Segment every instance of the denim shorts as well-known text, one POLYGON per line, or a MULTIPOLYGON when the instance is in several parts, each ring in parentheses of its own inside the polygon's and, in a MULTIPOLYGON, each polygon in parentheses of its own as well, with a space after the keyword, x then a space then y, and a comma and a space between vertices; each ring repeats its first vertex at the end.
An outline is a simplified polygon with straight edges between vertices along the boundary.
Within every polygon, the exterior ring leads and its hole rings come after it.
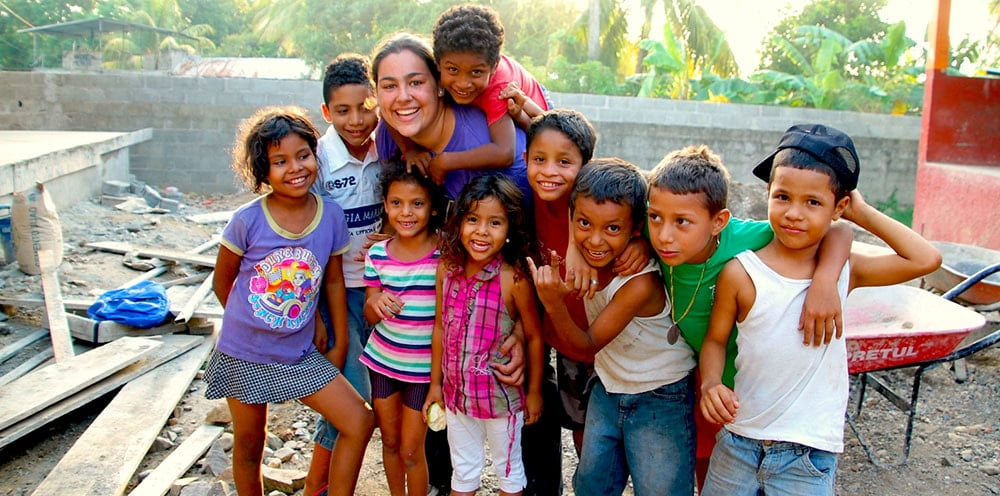
POLYGON ((596 380, 590 395, 584 432, 583 448, 574 481, 576 496, 620 495, 631 475, 635 496, 672 495, 690 496, 694 490, 695 437, 693 415, 693 378, 689 375, 683 379, 647 392, 634 394, 608 393, 600 381, 596 380))
POLYGON ((712 455, 704 488, 702 492, 703 496, 730 496, 766 494, 779 496, 788 495, 833 496, 838 454, 790 442, 757 440, 735 434, 724 428, 720 432, 712 455))

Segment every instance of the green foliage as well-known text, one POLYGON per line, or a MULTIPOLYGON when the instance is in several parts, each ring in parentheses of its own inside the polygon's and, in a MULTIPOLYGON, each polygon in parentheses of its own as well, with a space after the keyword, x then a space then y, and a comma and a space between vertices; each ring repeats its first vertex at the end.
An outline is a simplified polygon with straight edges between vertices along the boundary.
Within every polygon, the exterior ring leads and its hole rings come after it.
POLYGON ((912 226, 914 209, 913 205, 903 205, 899 203, 897 196, 897 191, 895 188, 886 200, 879 202, 875 205, 878 210, 907 226, 912 226))
POLYGON ((791 67, 792 71, 760 70, 751 76, 751 82, 768 90, 768 99, 764 103, 827 109, 901 113, 918 111, 923 97, 913 90, 920 87, 919 77, 922 72, 923 61, 910 59, 907 51, 915 43, 905 36, 905 25, 901 22, 889 27, 886 34, 879 40, 863 40, 855 42, 840 33, 822 26, 802 26, 796 29, 794 38, 772 37, 771 44, 791 67), (846 64, 844 60, 851 60, 853 65, 846 64))
MULTIPOLYGON (((888 0, 814 0, 802 8, 801 14, 788 16, 778 23, 762 43, 759 69, 793 73, 797 64, 788 58, 787 49, 774 40, 778 39, 795 40, 797 29, 803 26, 820 26, 840 34, 850 40, 880 40, 889 26, 878 16, 878 11, 885 7, 888 0)), ((807 58, 812 59, 815 54, 811 52, 819 47, 805 43, 799 43, 794 47, 807 58)), ((838 61, 845 65, 851 65, 848 59, 838 61)))
POLYGON ((120 13, 114 17, 135 23, 173 31, 185 35, 181 36, 148 31, 137 31, 104 35, 106 42, 104 49, 104 66, 111 68, 135 68, 142 65, 141 58, 146 55, 153 55, 155 68, 159 68, 159 57, 162 52, 168 50, 181 51, 191 54, 215 48, 215 43, 207 37, 215 33, 213 26, 208 24, 192 24, 190 19, 182 11, 180 0, 129 0, 120 6, 120 13))
POLYGON ((65 2, 30 0, 3 0, 4 7, 0 7, 0 70, 25 69, 36 67, 45 67, 60 66, 63 52, 73 49, 97 48, 100 44, 87 39, 18 33, 17 30, 84 19, 100 15, 116 2, 101 2, 94 0, 83 0, 72 2, 65 2))
MULTIPOLYGON (((626 38, 628 29, 626 12, 617 0, 600 0, 601 15, 599 61, 608 68, 619 68, 622 53, 627 51, 628 42, 626 38)), ((588 21, 588 13, 583 11, 573 23, 563 29, 561 34, 558 38, 557 51, 549 57, 558 55, 562 56, 572 63, 581 64, 587 61, 588 21)))
MULTIPOLYGON (((629 91, 629 85, 617 83, 616 73, 599 61, 588 61, 580 63, 574 63, 562 56, 556 56, 542 77, 537 78, 549 91, 571 93, 588 93, 606 95, 630 95, 635 93, 629 91)), ((537 76, 539 72, 533 72, 537 76)))
POLYGON ((690 0, 663 1, 667 19, 664 27, 663 42, 649 39, 643 40, 638 44, 643 54, 642 66, 647 72, 641 76, 640 96, 690 99, 704 89, 697 81, 706 78, 734 77, 738 72, 738 68, 725 36, 701 7, 696 5, 690 0))

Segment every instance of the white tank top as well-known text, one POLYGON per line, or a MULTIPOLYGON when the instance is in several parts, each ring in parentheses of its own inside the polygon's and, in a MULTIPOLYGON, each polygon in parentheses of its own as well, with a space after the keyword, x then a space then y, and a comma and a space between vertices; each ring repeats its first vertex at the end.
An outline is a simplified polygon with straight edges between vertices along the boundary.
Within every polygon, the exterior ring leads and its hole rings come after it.
MULTIPOLYGON (((634 317, 618 336, 595 355, 595 370, 606 390, 611 393, 634 394, 650 391, 666 384, 671 384, 686 377, 695 366, 694 352, 682 338, 671 344, 667 340, 668 329, 674 324, 669 313, 671 308, 669 300, 658 314, 648 317, 634 317)), ((634 277, 652 272, 660 273, 656 261, 651 261, 638 273, 627 277, 615 276, 604 289, 595 293, 594 298, 585 300, 585 305, 588 321, 593 321, 612 300, 618 290, 634 277)))
MULTIPOLYGON (((790 279, 779 274, 768 266, 752 251, 744 251, 736 256, 756 287, 756 299, 744 321, 738 323, 735 389, 740 405, 734 422, 724 426, 732 432, 753 439, 792 442, 831 452, 843 452, 843 426, 849 385, 845 339, 834 339, 830 344, 817 347, 803 345, 798 325, 810 279, 790 279)), ((845 265, 837 282, 842 305, 846 299, 849 282, 849 265, 845 265)))

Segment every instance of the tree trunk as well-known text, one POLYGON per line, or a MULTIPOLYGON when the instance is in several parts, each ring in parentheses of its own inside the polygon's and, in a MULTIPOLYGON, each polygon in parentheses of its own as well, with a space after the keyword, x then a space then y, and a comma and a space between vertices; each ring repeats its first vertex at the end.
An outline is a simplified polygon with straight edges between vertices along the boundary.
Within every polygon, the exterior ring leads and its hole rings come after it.
POLYGON ((589 0, 588 36, 588 60, 599 60, 600 54, 600 34, 601 30, 600 9, 600 0, 589 0))

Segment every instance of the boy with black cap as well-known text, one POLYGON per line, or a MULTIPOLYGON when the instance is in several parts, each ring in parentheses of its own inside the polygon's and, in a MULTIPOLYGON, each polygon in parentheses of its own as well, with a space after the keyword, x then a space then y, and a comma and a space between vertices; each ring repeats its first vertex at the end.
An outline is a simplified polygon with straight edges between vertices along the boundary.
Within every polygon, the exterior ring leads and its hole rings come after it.
POLYGON ((860 165, 852 140, 843 132, 821 125, 796 125, 785 132, 776 150, 754 168, 754 175, 768 181, 768 218, 776 236, 762 250, 742 252, 726 265, 719 277, 709 330, 700 355, 702 397, 700 406, 707 419, 726 424, 720 433, 710 464, 703 495, 811 494, 816 495, 833 494, 838 453, 843 451, 843 420, 849 392, 845 341, 837 339, 818 347, 803 346, 795 339, 803 300, 814 271, 818 246, 833 221, 842 216, 884 240, 896 252, 890 255, 868 256, 852 253, 837 282, 842 302, 855 287, 896 284, 927 274, 940 266, 940 255, 932 245, 910 229, 865 203, 856 189, 860 165), (734 322, 739 322, 737 368, 734 391, 721 383, 726 344, 734 322))

